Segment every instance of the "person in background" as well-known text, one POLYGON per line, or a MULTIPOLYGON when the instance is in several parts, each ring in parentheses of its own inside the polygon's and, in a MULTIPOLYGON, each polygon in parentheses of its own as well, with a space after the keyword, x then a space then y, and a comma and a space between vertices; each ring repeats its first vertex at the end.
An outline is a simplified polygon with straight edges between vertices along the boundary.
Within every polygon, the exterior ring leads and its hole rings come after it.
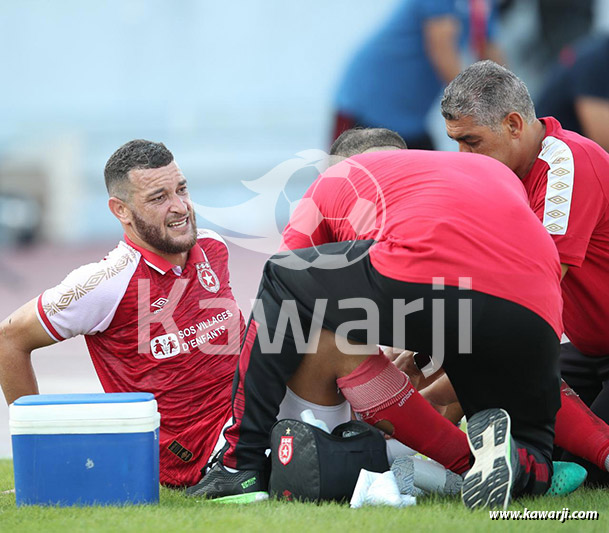
POLYGON ((609 151, 609 35, 590 37, 572 46, 565 47, 561 53, 559 60, 548 76, 545 84, 536 100, 536 108, 540 116, 552 116, 559 120, 563 128, 583 135, 596 142, 607 151, 609 151))
POLYGON ((539 30, 533 43, 531 52, 538 57, 538 60, 542 66, 555 61, 562 49, 588 34, 592 31, 594 21, 596 0, 534 0, 537 8, 539 30))
POLYGON ((476 58, 490 58, 503 63, 502 55, 495 42, 497 31, 497 11, 494 0, 402 0, 387 22, 362 46, 350 63, 339 85, 335 105, 337 111, 333 139, 337 138, 342 132, 355 126, 388 128, 399 133, 411 149, 433 149, 433 143, 426 126, 427 114, 442 88, 458 74, 462 67, 460 48, 468 46, 476 58))
MULTIPOLYGON (((597 424, 596 418, 583 419, 575 404, 581 399, 605 423, 609 422, 609 246, 609 155, 595 142, 566 129, 553 117, 538 118, 526 85, 510 71, 491 61, 481 61, 467 68, 446 88, 441 105, 448 136, 458 142, 460 151, 487 155, 504 163, 519 177, 526 191, 531 208, 542 222, 557 247, 561 262, 564 332, 570 341, 561 345, 560 364, 563 380, 561 397, 565 416, 557 419, 558 434, 568 439, 559 446, 571 449, 580 446, 597 449, 600 441, 581 439, 581 435, 592 435, 597 424)), ((606 483, 609 458, 605 458, 603 471, 587 464, 592 481, 597 477, 606 483)))

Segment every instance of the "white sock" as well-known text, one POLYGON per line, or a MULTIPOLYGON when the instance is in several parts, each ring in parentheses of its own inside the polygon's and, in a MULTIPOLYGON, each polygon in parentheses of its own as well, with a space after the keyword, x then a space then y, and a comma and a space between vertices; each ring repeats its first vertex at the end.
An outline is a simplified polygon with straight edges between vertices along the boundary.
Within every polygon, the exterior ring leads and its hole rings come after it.
POLYGON ((413 474, 413 484, 415 488, 420 489, 428 493, 451 494, 456 494, 460 491, 462 483, 462 477, 446 469, 435 461, 423 459, 419 457, 402 456, 396 459, 391 468, 397 478, 406 480, 413 474))

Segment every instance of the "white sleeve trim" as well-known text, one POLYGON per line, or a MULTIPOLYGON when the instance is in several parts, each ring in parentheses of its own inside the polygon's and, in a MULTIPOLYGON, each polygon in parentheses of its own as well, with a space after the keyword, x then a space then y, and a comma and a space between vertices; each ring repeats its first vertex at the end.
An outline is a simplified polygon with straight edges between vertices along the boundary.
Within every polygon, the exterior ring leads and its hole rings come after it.
POLYGON ((80 334, 94 334, 105 330, 110 324, 135 272, 141 255, 130 247, 121 242, 104 260, 83 266, 73 271, 57 286, 47 290, 41 296, 42 309, 51 326, 64 338, 70 338, 80 334))
POLYGON ((64 339, 58 339, 50 330, 41 316, 40 313, 38 306, 38 301, 35 308, 37 317, 41 325, 45 331, 49 336, 53 340, 56 342, 60 342, 64 339))
POLYGON ((550 165, 547 174, 547 184, 544 207, 543 224, 551 235, 565 235, 567 231, 571 207, 574 182, 574 163, 573 154, 569 146, 564 141, 548 135, 542 142, 542 149, 538 157, 550 165))

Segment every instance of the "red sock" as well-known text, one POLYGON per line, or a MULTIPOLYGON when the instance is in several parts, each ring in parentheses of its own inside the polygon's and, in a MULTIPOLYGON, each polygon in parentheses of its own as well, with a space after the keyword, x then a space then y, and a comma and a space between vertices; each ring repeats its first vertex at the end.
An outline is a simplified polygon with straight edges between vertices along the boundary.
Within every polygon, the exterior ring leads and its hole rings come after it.
POLYGON ((369 357, 348 375, 337 380, 338 385, 356 413, 360 414, 363 420, 372 425, 383 420, 389 421, 395 429, 392 436, 404 444, 435 460, 451 471, 461 474, 469 469, 470 450, 465 433, 439 414, 414 388, 405 374, 399 370, 383 355, 374 355, 369 357))
POLYGON ((592 412, 569 386, 562 380, 561 391, 561 407, 556 415, 555 436, 555 443, 562 448, 576 456, 581 457, 595 464, 603 470, 607 470, 605 463, 609 454, 609 426, 592 412))

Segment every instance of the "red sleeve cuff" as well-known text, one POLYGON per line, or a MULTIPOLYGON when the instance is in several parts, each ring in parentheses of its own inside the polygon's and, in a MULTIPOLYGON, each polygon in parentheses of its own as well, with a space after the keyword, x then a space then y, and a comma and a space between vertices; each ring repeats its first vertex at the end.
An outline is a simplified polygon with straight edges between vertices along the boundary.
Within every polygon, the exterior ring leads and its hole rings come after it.
POLYGON ((559 253, 560 262, 567 265, 571 267, 580 267, 585 259, 584 257, 559 253))

